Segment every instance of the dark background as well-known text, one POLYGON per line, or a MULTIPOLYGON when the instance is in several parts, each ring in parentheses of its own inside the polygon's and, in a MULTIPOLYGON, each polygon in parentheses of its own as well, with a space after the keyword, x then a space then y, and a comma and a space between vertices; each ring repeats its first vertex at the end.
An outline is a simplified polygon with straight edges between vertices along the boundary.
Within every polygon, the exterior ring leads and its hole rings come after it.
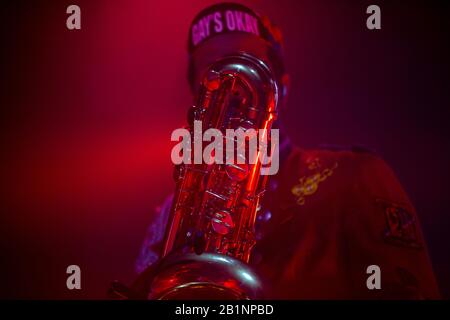
MULTIPOLYGON (((19 1, 1 5, 1 62, 2 92, 1 96, 2 190, 0 227, 1 271, 0 298, 103 298, 111 280, 119 279, 128 284, 134 279, 133 264, 154 208, 173 190, 170 133, 185 123, 185 112, 191 101, 185 76, 187 65, 186 46, 188 27, 194 15, 212 1, 141 1, 19 1), (66 290, 66 267, 71 264, 79 264, 82 271, 82 291, 66 290), (81 7, 81 31, 66 30, 66 7, 74 3, 81 7)), ((260 12, 269 15, 284 31, 288 69, 291 73, 292 85, 287 108, 281 114, 295 143, 305 147, 316 147, 323 143, 343 145, 361 144, 376 150, 394 169, 418 211, 440 287, 445 297, 450 297, 449 165, 450 161, 448 116, 449 98, 449 66, 448 25, 449 7, 445 2, 405 1, 241 1, 260 12), (371 4, 379 4, 382 14, 382 30, 371 31, 366 28, 366 7, 371 4)))

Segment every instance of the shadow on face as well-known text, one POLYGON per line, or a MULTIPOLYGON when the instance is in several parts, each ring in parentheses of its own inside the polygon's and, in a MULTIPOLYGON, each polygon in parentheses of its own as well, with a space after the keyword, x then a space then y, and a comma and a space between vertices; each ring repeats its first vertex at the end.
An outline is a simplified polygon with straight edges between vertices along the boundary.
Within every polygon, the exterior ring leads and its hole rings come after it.
POLYGON ((268 65, 272 69, 275 75, 275 66, 272 59, 270 57, 270 44, 263 39, 254 35, 246 33, 234 33, 232 34, 225 34, 217 35, 207 40, 198 47, 195 50, 191 56, 188 74, 188 79, 190 83, 192 92, 194 95, 198 92, 200 80, 209 66, 217 60, 225 56, 235 54, 242 52, 252 55, 260 59, 268 65))

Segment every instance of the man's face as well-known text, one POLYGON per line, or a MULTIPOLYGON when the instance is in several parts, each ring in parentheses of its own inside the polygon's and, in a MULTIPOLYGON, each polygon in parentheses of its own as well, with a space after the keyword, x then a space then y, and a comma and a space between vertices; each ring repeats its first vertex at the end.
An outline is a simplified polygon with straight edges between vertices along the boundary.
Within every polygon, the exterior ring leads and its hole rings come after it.
POLYGON ((265 40, 250 34, 241 33, 235 33, 231 34, 222 34, 209 39, 202 44, 197 48, 192 56, 193 69, 193 94, 196 95, 199 89, 199 85, 204 74, 210 65, 222 57, 242 52, 252 55, 262 60, 270 66, 271 64, 268 54, 268 45, 265 40))

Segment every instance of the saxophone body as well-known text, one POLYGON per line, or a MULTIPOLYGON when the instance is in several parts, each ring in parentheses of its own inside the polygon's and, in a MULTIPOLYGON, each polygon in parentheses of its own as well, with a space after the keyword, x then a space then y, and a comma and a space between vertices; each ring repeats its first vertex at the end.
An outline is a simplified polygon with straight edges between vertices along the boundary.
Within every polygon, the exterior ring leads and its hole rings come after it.
MULTIPOLYGON (((176 188, 165 234, 160 260, 152 272, 151 279, 148 283, 148 299, 257 299, 263 297, 263 282, 248 264, 252 249, 255 244, 255 220, 263 197, 268 176, 261 175, 262 161, 258 158, 239 164, 235 162, 190 164, 176 164, 174 174, 176 188)), ((201 121, 203 129, 215 128, 223 132, 227 129, 257 130, 266 129, 270 139, 271 126, 277 115, 278 88, 270 69, 263 61, 245 53, 241 53, 223 58, 210 65, 201 82, 195 105, 191 107, 188 114, 189 130, 193 134, 193 121, 201 121)))

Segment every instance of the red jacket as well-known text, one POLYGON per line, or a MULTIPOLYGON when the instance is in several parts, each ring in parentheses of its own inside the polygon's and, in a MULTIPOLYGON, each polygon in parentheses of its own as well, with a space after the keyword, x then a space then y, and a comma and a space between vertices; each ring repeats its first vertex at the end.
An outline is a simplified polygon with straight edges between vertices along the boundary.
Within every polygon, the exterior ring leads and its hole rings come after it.
MULTIPOLYGON (((270 182, 270 189, 266 196, 257 223, 257 244, 254 249, 251 262, 269 284, 267 298, 284 299, 439 299, 439 293, 424 240, 415 211, 403 189, 392 171, 383 160, 372 153, 360 150, 314 150, 308 151, 294 148, 283 162, 279 172, 270 182), (380 271, 381 289, 368 289, 367 280, 372 274, 367 272, 367 267, 377 265, 380 271)), ((138 263, 138 268, 140 272, 156 260, 170 205, 166 204, 151 226, 138 263)))

